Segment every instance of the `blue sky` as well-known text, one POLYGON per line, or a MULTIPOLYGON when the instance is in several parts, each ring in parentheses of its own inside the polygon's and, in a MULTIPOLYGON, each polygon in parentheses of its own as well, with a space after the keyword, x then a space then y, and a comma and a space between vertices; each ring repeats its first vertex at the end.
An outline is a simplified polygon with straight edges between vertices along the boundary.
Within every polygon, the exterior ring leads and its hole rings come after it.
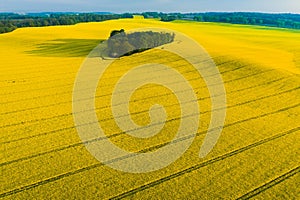
POLYGON ((54 11, 79 11, 83 12, 102 11, 107 11, 120 13, 127 12, 159 11, 164 12, 195 12, 218 11, 223 11, 227 12, 234 11, 275 12, 281 12, 300 13, 300 0, 0 0, 0 12, 31 12, 54 11))

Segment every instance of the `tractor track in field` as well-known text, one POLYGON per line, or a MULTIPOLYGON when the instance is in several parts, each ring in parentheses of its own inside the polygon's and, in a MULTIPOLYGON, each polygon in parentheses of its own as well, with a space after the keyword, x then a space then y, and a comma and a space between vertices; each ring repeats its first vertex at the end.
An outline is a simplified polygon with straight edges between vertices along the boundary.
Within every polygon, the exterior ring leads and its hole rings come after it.
MULTIPOLYGON (((110 199, 119 199, 127 197, 160 184, 186 174, 194 171, 209 165, 228 158, 241 153, 258 146, 274 140, 285 136, 291 134, 300 130, 300 127, 299 127, 275 135, 271 137, 267 138, 251 144, 236 150, 230 152, 214 158, 199 164, 193 166, 181 171, 162 178, 146 184, 113 197, 110 199)), ((92 165, 73 171, 62 174, 43 180, 39 181, 35 183, 20 187, 0 194, 0 198, 1 198, 32 189, 36 187, 57 181, 64 178, 93 169, 104 165, 100 163, 96 164, 92 165)))
MULTIPOLYGON (((0 173, 3 177, 0 184, 0 199, 77 199, 136 199, 159 198, 233 198, 238 200, 280 197, 290 199, 298 197, 298 179, 300 175, 300 163, 298 159, 299 146, 297 142, 300 135, 300 47, 300 35, 291 29, 271 28, 213 23, 203 23, 179 21, 165 23, 154 19, 145 19, 135 14, 132 19, 120 19, 61 27, 29 28, 3 35, 0 39, 2 46, 2 66, 0 71, 0 144, 3 154, 0 160, 0 173), (173 32, 183 35, 175 38, 173 45, 162 46, 129 56, 113 59, 103 56, 103 37, 109 38, 109 33, 120 29, 150 31, 151 27, 159 29, 170 28, 166 33, 173 32), (151 154, 167 148, 171 151, 187 142, 190 143, 183 155, 161 169, 148 173, 128 173, 113 167, 139 160, 141 154, 151 154), (101 158, 90 152, 89 148, 110 144, 126 152, 101 158), (158 133, 144 139, 132 136, 133 131, 142 132, 162 127, 158 133), (196 130, 178 136, 177 130, 186 119, 189 126, 198 125, 196 130), (117 120, 138 123, 138 127, 121 128, 117 120), (209 142, 212 151, 202 158, 202 151, 209 142), (153 75, 159 80, 164 80, 162 85, 149 81, 153 75), (139 88, 131 88, 137 82, 147 83, 139 88), (88 135, 83 139, 77 132, 82 130, 88 135), (99 127, 105 134, 93 134, 99 127), (162 107, 166 116, 161 120, 160 112, 162 107), (216 130, 220 132, 219 139, 213 137, 216 130), (180 74, 183 81, 178 81, 174 74, 180 74), (183 98, 189 93, 193 93, 194 98, 183 98), (184 43, 184 37, 190 38, 192 42, 184 43), (134 68, 134 78, 127 77, 134 68), (183 91, 186 82, 191 90, 183 91), (192 46, 198 42, 200 49, 192 46), (112 102, 112 96, 120 100, 112 102), (209 139, 217 140, 212 144, 209 139), (201 72, 193 67, 198 66, 201 72), (128 105, 130 109, 122 109, 128 105), (124 99, 130 94, 130 99, 124 99), (196 104, 198 109, 192 108, 196 104)), ((148 165, 144 162, 133 166, 148 165)), ((104 146, 104 153, 109 150, 104 146)))
POLYGON ((245 194, 238 198, 236 199, 239 200, 246 200, 252 198, 257 195, 267 190, 272 187, 277 185, 295 175, 299 173, 300 173, 300 166, 297 167, 281 175, 270 181, 255 189, 245 194))
MULTIPOLYGON (((42 98, 47 97, 53 96, 53 94, 48 95, 36 96, 34 97, 21 99, 17 100, 2 102, 0 102, 0 106, 2 104, 17 103, 27 101, 38 99, 42 98)), ((233 70, 223 71, 225 72, 220 72, 220 74, 224 74, 233 71, 235 71, 242 68, 246 67, 249 65, 244 65, 244 66, 232 69, 233 70)), ((71 94, 73 92, 68 91, 67 92, 55 93, 55 95, 71 94)), ((188 73, 197 72, 194 70, 190 71, 188 71, 183 73, 183 74, 188 73)), ((120 78, 120 76, 114 76, 116 77, 111 77, 105 79, 114 78, 120 78)), ((65 84, 65 87, 67 87, 75 84, 65 84)), ((86 89, 81 89, 84 90, 88 90, 92 88, 84 88, 86 89)), ((53 89, 57 87, 52 87, 50 88, 46 88, 49 89, 53 89)), ((7 95, 5 94, 0 94, 0 96, 3 95, 7 95)), ((215 76, 215 74, 213 75, 209 75, 211 76, 215 76)), ((58 80, 53 80, 53 81, 57 81, 58 80)), ((176 82, 172 83, 175 84, 176 84, 176 82)), ((13 93, 8 93, 11 94, 15 94, 13 93)), ((109 85, 107 86, 111 86, 113 85, 109 85)), ((11 86, 7 86, 5 87, 9 87, 11 86)), ((148 88, 150 87, 146 87, 144 88, 148 88)), ((178 66, 181 67, 183 66, 178 66)), ((157 70, 160 71, 162 70, 157 70)), ((62 79, 57 79, 60 80, 62 79)), ((52 80, 50 81, 52 82, 52 80)), ((20 92, 22 92, 21 90, 20 92)), ((48 84, 48 81, 47 82, 48 84)))
MULTIPOLYGON (((137 193, 155 186, 178 177, 194 171, 213 163, 223 160, 253 148, 263 144, 288 135, 296 131, 300 131, 300 127, 288 131, 262 140, 252 144, 239 149, 228 153, 218 157, 214 158, 203 163, 198 164, 186 169, 181 171, 165 177, 154 181, 123 193, 116 196, 109 198, 112 199, 120 199, 131 196, 137 193)), ((299 169, 297 169, 297 172, 299 172, 299 169)))
MULTIPOLYGON (((236 107, 250 103, 256 102, 260 100, 266 99, 268 98, 277 96, 295 91, 300 89, 300 87, 296 87, 282 92, 269 95, 257 98, 236 104, 232 105, 228 105, 226 108, 232 108, 236 107)), ((19 142, 17 141, 25 140, 33 138, 50 134, 60 131, 64 131, 76 128, 76 126, 72 126, 68 127, 56 130, 51 130, 53 131, 38 134, 13 140, 1 142, 0 144, 6 144, 14 142, 19 142)), ((107 119, 102 119, 98 121, 94 122, 91 122, 87 124, 82 124, 78 126, 86 126, 92 124, 106 121, 115 119, 113 118, 105 118, 107 119)), ((220 108, 218 109, 207 111, 201 112, 201 114, 204 114, 209 113, 213 111, 219 110, 225 108, 220 108)), ((134 114, 139 114, 148 112, 148 110, 143 111, 131 113, 134 114)), ((180 119, 181 118, 174 118, 176 119, 171 119, 166 121, 167 124, 170 121, 172 121, 180 119)), ((172 104, 165 107, 171 107, 176 105, 178 104, 172 104)), ((120 118, 123 117, 125 116, 120 116, 120 118)), ((187 103, 191 103, 189 102, 184 102, 187 103)), ((165 122, 162 122, 159 124, 163 123, 165 122)), ((182 117, 185 118, 186 116, 182 117)))
MULTIPOLYGON (((51 70, 46 70, 42 71, 40 70, 32 71, 28 71, 29 70, 36 69, 36 67, 28 67, 24 68, 19 68, 20 70, 18 71, 25 70, 26 70, 26 72, 19 73, 15 73, 12 75, 21 75, 31 73, 29 74, 34 74, 40 72, 46 72, 55 70, 55 68, 49 69, 51 70)), ((214 60, 219 60, 219 59, 223 61, 225 57, 225 61, 226 60, 230 60, 226 58, 229 56, 221 56, 223 55, 219 56, 211 57, 213 61, 217 64, 218 63, 214 60)), ((0 71, 1 73, 8 72, 16 72, 15 69, 7 68, 1 68, 0 71)), ((138 63, 138 61, 136 62, 133 61, 131 62, 135 64, 138 63)), ((89 56, 87 55, 83 58, 87 58, 89 56)), ((25 64, 29 64, 32 62, 29 62, 25 64)), ((236 59, 232 59, 233 62, 236 59)), ((175 59, 171 61, 176 61, 175 59)), ((226 61, 223 63, 228 62, 226 61)), ((100 55, 99 58, 100 60, 100 55)), ((177 61, 179 60, 178 58, 177 61)), ((45 66, 40 66, 43 67, 45 66)), ((220 65, 219 63, 218 65, 220 65)), ((92 52, 92 49, 91 50, 92 52)), ((84 59, 83 60, 84 62, 84 59)))
MULTIPOLYGON (((61 88, 68 85, 74 85, 74 83, 70 83, 72 84, 57 85, 59 86, 51 87, 47 87, 34 89, 18 91, 15 92, 5 93, 0 94, 0 96, 8 95, 12 95, 22 93, 36 91, 50 89, 57 88, 61 88)), ((39 82, 21 84, 21 86, 27 86, 36 85, 40 83, 45 83, 45 81, 37 81, 39 82)), ((225 64, 232 63, 236 63, 238 64, 239 62, 234 60, 230 60, 219 64, 217 67, 219 67, 225 64)), ((53 75, 61 75, 70 74, 74 74, 74 77, 69 80, 73 80, 75 79, 78 72, 75 73, 73 72, 64 73, 66 72, 62 73, 56 74, 53 75)), ((55 79, 47 80, 47 84, 49 82, 56 82, 60 80, 65 80, 65 78, 57 78, 55 79)), ((174 62, 175 63, 181 60, 179 59, 171 61, 165 61, 160 64, 169 64, 174 62)), ((104 79, 103 80, 114 78, 118 78, 121 76, 117 76, 108 77, 104 79)), ((118 70, 118 72, 126 73, 129 70, 118 70)), ((5 88, 11 89, 11 86, 2 86, 4 87, 0 87, 0 89, 5 88)), ((182 68, 186 66, 187 65, 178 65, 177 68, 182 68)), ((204 60, 197 63, 204 63, 208 60, 204 60)), ((32 78, 45 77, 41 75, 42 76, 33 77, 29 77, 32 78)), ((189 73, 196 70, 190 70, 189 73)), ((206 67, 202 69, 206 69, 208 67, 206 67)), ((162 70, 158 70, 156 71, 160 71, 162 70)), ((138 62, 137 62, 135 63, 140 63, 138 62)), ((251 65, 249 64, 248 64, 246 65, 251 65)))
MULTIPOLYGON (((72 84, 67 84, 61 85, 57 87, 52 87, 40 88, 32 90, 24 90, 10 93, 0 94, 0 96, 14 95, 18 93, 29 92, 35 91, 48 89, 52 89, 66 87, 72 85, 74 85, 74 83, 70 83, 72 84)), ((11 103, 21 102, 25 100, 31 100, 39 97, 35 97, 33 98, 21 99, 21 100, 5 102, 0 102, 0 104, 4 104, 11 103)), ((196 72, 198 71, 194 69, 192 70, 188 70, 182 73, 182 74, 186 74, 194 72, 196 72)), ((119 74, 118 76, 110 77, 103 79, 103 80, 107 79, 116 78, 120 78, 119 74)), ((70 92, 65 92, 62 94, 69 94, 73 92, 68 91, 70 92)), ((110 84, 105 87, 109 87, 114 86, 113 84, 110 84)), ((184 65, 179 65, 181 66, 176 66, 179 68, 186 66, 184 65)), ((250 65, 245 65, 242 67, 246 67, 250 65)), ((179 82, 174 82, 171 84, 175 84, 179 82)), ((86 88, 83 90, 87 90, 91 88, 86 88)), ((28 84, 31 85, 36 85, 36 83, 32 84, 28 84)), ((155 70, 158 71, 165 71, 163 70, 155 70)), ((228 71, 224 71, 224 73, 228 72, 228 71)), ((229 63, 232 61, 228 61, 229 63)), ((7 86, 5 87, 9 87, 11 86, 7 86)), ((214 74, 215 75, 210 75, 212 76, 216 75, 214 74)), ((57 80, 62 80, 60 79, 59 79, 57 80)), ((50 96, 48 95, 47 95, 45 96, 50 96)), ((45 97, 43 96, 42 96, 40 97, 45 97)), ((237 61, 236 63, 238 63, 237 61)), ((232 70, 228 70, 230 71, 232 70)), ((57 81, 56 79, 55 81, 57 81)), ((44 83, 43 81, 42 83, 44 83)))
MULTIPOLYGON (((126 133, 121 132, 123 133, 118 133, 110 135, 105 138, 96 138, 92 140, 88 141, 85 141, 73 144, 63 147, 44 152, 32 155, 14 160, 6 162, 0 164, 1 167, 7 165, 21 161, 27 160, 30 159, 44 155, 61 151, 66 150, 66 149, 76 147, 86 143, 96 142, 100 140, 107 139, 108 139, 126 134, 126 133)), ((281 109, 273 112, 253 117, 238 121, 235 122, 230 124, 225 124, 223 128, 226 128, 234 125, 243 123, 252 120, 258 119, 262 117, 264 117, 285 111, 299 106, 300 104, 298 104, 293 106, 284 108, 281 109)), ((143 152, 143 153, 157 149, 168 144, 170 142, 166 142, 152 147, 147 148, 140 151, 138 152, 143 152)), ((179 139, 173 141, 174 144, 183 140, 189 139, 195 135, 191 135, 183 138, 177 138, 179 139)), ((206 133, 208 131, 201 131, 196 134, 196 138, 197 137, 206 133)), ((58 131, 51 131, 51 133, 55 133, 58 131)), ((216 127, 217 130, 220 127, 216 127)), ((67 128, 64 130, 69 129, 71 128, 67 128)), ((49 134, 49 133, 50 132, 46 133, 49 134)))
MULTIPOLYGON (((15 73, 11 75, 22 75, 26 74, 26 75, 30 74, 43 73, 55 70, 54 67, 53 69, 41 71, 41 70, 34 71, 29 72, 26 70, 26 72, 19 73, 15 73)), ((239 62, 234 59, 229 59, 226 61, 222 61, 222 63, 215 64, 218 66, 232 62, 239 62)), ((174 59, 170 61, 163 61, 164 63, 162 64, 166 64, 175 63, 182 60, 183 59, 174 59)), ((61 75, 68 74, 77 74, 77 72, 67 72, 55 74, 53 75, 58 75, 63 74, 61 75)), ((15 70, 1 70, 1 72, 15 72, 15 70)), ((223 58, 225 57, 223 56, 219 56, 217 57, 211 59, 213 60, 223 58)), ((140 61, 131 61, 132 64, 136 64, 140 63, 140 61)), ((126 72, 126 70, 118 70, 118 72, 126 72)), ((198 63, 201 63, 206 61, 208 60, 204 60, 200 62, 198 63)), ((8 86, 3 86, 5 87, 0 87, 0 89, 6 87, 8 86)), ((36 69, 36 67, 35 67, 31 69, 36 69)), ((36 76, 39 77, 44 77, 42 76, 36 76)), ((25 68, 27 69, 29 68, 25 68)), ((1 74, 0 76, 1 78, 1 74)), ((31 76, 30 78, 32 78, 31 76)))
MULTIPOLYGON (((0 102, 0 105, 5 105, 11 103, 18 103, 26 101, 31 101, 37 99, 43 98, 46 97, 53 96, 53 94, 51 95, 36 96, 34 97, 28 98, 16 100, 3 102, 0 102)), ((227 71, 222 72, 225 73, 237 70, 248 66, 242 66, 244 67, 240 67, 227 71)), ((71 94, 73 93, 69 91, 67 92, 55 93, 55 95, 67 94, 71 94)), ((196 70, 191 70, 183 73, 182 74, 194 73, 198 71, 196 70)), ((177 84, 180 82, 173 82, 170 84, 177 84)), ((108 96, 110 94, 108 94, 99 96, 100 97, 104 96, 108 96)), ((90 88, 86 88, 82 90, 88 90, 92 88, 90 88)), ((110 87, 114 85, 108 85, 105 87, 110 87)), ((69 84, 64 87, 66 87, 74 84, 69 84)), ((61 102, 64 103, 68 103, 71 101, 66 101, 68 102, 61 102)), ((214 75, 210 75, 210 76, 214 76, 218 74, 212 74, 214 75)), ((150 86, 148 86, 144 88, 150 88, 150 86)), ((0 115, 5 114, 5 113, 0 113, 0 115)), ((49 89, 53 89, 53 87, 51 88, 47 88, 49 89)), ((15 111, 10 111, 13 112, 17 112, 15 111)), ((10 113, 11 112, 6 112, 6 113, 10 113)), ((115 78, 119 78, 119 75, 118 77, 115 78)), ((163 70, 158 70, 161 71, 163 70)), ((126 92, 125 90, 124 92, 126 92)))
MULTIPOLYGON (((62 101, 64 102, 55 103, 42 106, 38 106, 24 109, 11 111, 2 113, 0 113, 0 116, 14 113, 23 112, 31 110, 34 110, 44 108, 52 107, 57 105, 68 104, 74 102, 72 101, 62 101)), ((266 70, 264 71, 252 74, 236 79, 225 81, 222 83, 221 84, 223 84, 233 82, 237 80, 241 80, 250 77, 265 73, 266 72, 273 71, 275 70, 266 70)), ((99 95, 101 96, 90 97, 83 99, 78 100, 80 101, 89 100, 93 98, 97 98, 109 96, 112 94, 108 93, 110 94, 99 95)), ((189 82, 194 81, 200 79, 198 78, 193 78, 188 80, 189 82)), ((198 88, 194 88, 195 91, 195 89, 206 88, 206 85, 198 88)), ((169 84, 177 84, 181 82, 179 82, 172 82, 169 84)), ((218 84, 213 84, 208 86, 220 85, 220 84, 219 82, 218 84)), ((124 91, 122 92, 126 92, 128 91, 124 91)))
MULTIPOLYGON (((2 126, 0 126, 0 130, 1 128, 5 128, 13 126, 22 125, 26 123, 32 123, 40 121, 44 121, 61 117, 65 117, 70 116, 73 114, 71 113, 67 113, 65 114, 59 115, 52 117, 36 119, 22 122, 17 123, 9 124, 2 126)), ((249 89, 253 89, 259 87, 263 85, 270 85, 270 84, 278 82, 286 79, 287 81, 289 77, 282 77, 284 78, 280 78, 273 80, 260 84, 259 84, 244 88, 227 92, 227 94, 233 94, 231 93, 241 92, 249 89)), ((48 95, 51 96, 53 95, 48 95)))

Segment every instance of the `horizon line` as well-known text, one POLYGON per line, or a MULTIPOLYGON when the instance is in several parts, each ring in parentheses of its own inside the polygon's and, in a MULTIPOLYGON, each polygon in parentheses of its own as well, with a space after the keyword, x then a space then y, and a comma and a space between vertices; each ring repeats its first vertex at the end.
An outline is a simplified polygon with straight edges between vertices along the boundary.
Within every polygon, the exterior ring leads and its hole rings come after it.
POLYGON ((152 11, 132 12, 120 12, 102 11, 0 11, 0 14, 5 13, 21 14, 48 13, 101 13, 106 14, 104 13, 111 14, 123 14, 127 13, 132 14, 140 14, 150 12, 158 13, 173 14, 184 14, 203 13, 253 13, 272 14, 296 14, 300 15, 300 13, 292 12, 285 12, 257 11, 196 11, 184 12, 174 11, 166 12, 156 11, 152 11))

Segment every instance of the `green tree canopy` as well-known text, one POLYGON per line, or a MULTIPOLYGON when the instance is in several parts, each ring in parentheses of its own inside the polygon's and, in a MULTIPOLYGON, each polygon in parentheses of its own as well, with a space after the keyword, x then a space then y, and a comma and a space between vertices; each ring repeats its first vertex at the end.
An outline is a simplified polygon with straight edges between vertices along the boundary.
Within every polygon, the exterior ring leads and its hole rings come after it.
POLYGON ((124 29, 120 29, 122 30, 113 30, 111 33, 109 38, 107 42, 108 48, 108 52, 109 56, 114 57, 120 57, 125 55, 129 55, 135 53, 144 51, 148 49, 154 48, 165 44, 173 42, 175 37, 175 34, 160 32, 147 31, 143 32, 136 32, 128 34, 125 33, 124 29))

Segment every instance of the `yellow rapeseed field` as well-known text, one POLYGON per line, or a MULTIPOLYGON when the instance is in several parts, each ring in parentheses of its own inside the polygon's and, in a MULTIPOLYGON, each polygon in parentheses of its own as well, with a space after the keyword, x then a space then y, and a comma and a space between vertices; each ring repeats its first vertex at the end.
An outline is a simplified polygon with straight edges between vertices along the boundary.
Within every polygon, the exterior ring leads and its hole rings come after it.
POLYGON ((111 198, 146 199, 246 199, 252 197, 259 199, 299 199, 300 143, 300 31, 252 26, 189 22, 185 21, 163 22, 153 19, 127 19, 113 20, 97 23, 84 23, 71 26, 62 26, 18 29, 13 32, 0 35, 0 56, 1 60, 0 87, 1 178, 0 197, 6 199, 107 199, 111 198), (182 157, 167 167, 154 172, 139 174, 126 173, 112 169, 96 160, 86 149, 79 137, 73 120, 72 109, 72 93, 75 79, 82 63, 91 50, 108 37, 111 30, 118 29, 130 30, 144 27, 155 27, 172 29, 183 33, 192 38, 204 47, 214 60, 223 78, 227 95, 227 113, 225 125, 221 136, 213 150, 204 158, 199 158, 199 153, 211 116, 211 106, 209 94, 204 81, 190 67, 188 63, 165 51, 154 49, 117 60, 110 67, 99 82, 95 105, 99 122, 112 142, 127 151, 138 152, 154 151, 172 140, 179 126, 180 106, 174 94, 164 87, 154 84, 147 85, 134 93, 131 98, 130 110, 132 119, 139 125, 147 125, 150 121, 148 111, 151 106, 158 103, 164 106, 168 115, 164 129, 157 136, 146 139, 137 139, 124 134, 116 124, 111 113, 110 100, 114 86, 123 75, 125 70, 133 66, 137 61, 145 59, 150 62, 162 62, 178 70, 191 84, 199 101, 200 114, 199 129, 194 141, 182 157))

